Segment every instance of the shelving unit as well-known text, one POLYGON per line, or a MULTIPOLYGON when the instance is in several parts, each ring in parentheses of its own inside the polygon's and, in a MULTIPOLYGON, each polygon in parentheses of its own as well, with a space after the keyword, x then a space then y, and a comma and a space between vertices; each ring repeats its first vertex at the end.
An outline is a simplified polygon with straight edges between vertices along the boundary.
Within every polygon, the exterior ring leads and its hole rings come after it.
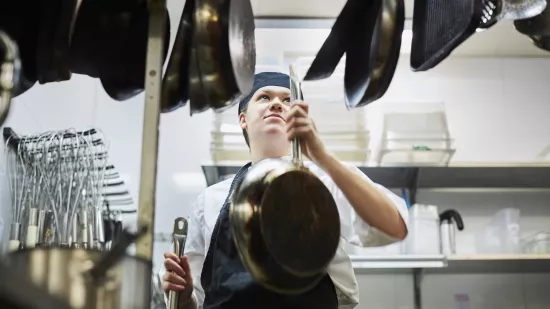
MULTIPOLYGON (((385 187, 392 189, 408 189, 410 194, 410 200, 412 204, 416 202, 415 198, 417 189, 449 189, 470 188, 499 189, 550 189, 550 163, 533 164, 517 163, 505 164, 501 163, 497 164, 486 163, 484 164, 456 164, 449 166, 411 166, 377 167, 358 166, 358 168, 373 181, 385 187)), ((212 185, 229 176, 234 175, 243 164, 231 163, 222 164, 203 164, 202 168, 208 186, 212 185)))
POLYGON ((550 254, 541 255, 533 254, 519 254, 517 255, 471 255, 445 256, 441 255, 429 256, 400 255, 398 256, 350 256, 354 270, 358 273, 413 273, 414 270, 422 270, 424 274, 440 274, 491 273, 546 273, 550 272, 550 254))
MULTIPOLYGON (((511 190, 511 189, 550 190, 550 163, 507 163, 485 163, 483 164, 455 164, 448 166, 388 166, 380 167, 358 166, 359 169, 375 182, 391 189, 408 189, 411 204, 416 203, 416 190, 421 189, 488 189, 511 190)), ((379 274, 409 274, 413 275, 414 302, 415 309, 422 309, 421 294, 422 277, 426 275, 449 274, 495 273, 550 273, 550 255, 537 255, 521 254, 512 255, 432 256, 395 255, 391 256, 351 256, 352 264, 356 273, 379 274)), ((234 161, 226 164, 205 164, 201 166, 208 185, 213 184, 235 174, 242 165, 234 161)))

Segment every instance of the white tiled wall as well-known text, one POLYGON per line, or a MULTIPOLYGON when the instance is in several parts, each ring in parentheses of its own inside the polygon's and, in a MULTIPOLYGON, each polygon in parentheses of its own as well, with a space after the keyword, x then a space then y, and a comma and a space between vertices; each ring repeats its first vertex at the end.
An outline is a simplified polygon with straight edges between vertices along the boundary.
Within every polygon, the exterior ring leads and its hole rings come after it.
MULTIPOLYGON (((402 59, 391 87, 386 96, 380 101, 367 108, 367 121, 374 136, 377 129, 377 110, 386 102, 446 102, 451 133, 456 139, 457 150, 454 161, 533 161, 541 150, 550 144, 549 98, 550 61, 535 59, 450 59, 432 72, 412 73, 408 67, 408 59, 402 59)), ((71 127, 81 130, 91 126, 100 127, 111 142, 110 151, 113 162, 123 175, 135 200, 137 200, 139 181, 143 95, 125 102, 114 102, 106 96, 98 83, 86 77, 74 76, 70 82, 36 87, 15 100, 7 125, 24 134, 71 127)), ((194 198, 204 187, 200 164, 209 158, 209 132, 213 114, 209 112, 190 117, 188 109, 184 108, 161 117, 156 226, 158 232, 170 232, 173 217, 187 215, 194 198)), ((541 289, 549 281, 548 277, 527 280, 521 287, 517 286, 522 277, 506 276, 503 284, 495 281, 502 276, 483 276, 483 280, 474 276, 445 277, 440 279, 433 277, 425 281, 425 308, 457 308, 452 301, 455 293, 469 293, 471 308, 501 308, 504 303, 510 308, 550 308, 546 293, 541 289), (522 288, 529 296, 528 307, 514 306, 514 301, 522 299, 522 288)), ((459 235, 459 250, 467 251, 471 240, 468 236, 469 230, 480 226, 496 208, 515 205, 521 208, 526 217, 522 223, 526 229, 539 230, 549 225, 550 211, 548 194, 530 195, 525 193, 487 194, 448 193, 420 192, 417 201, 439 205, 443 208, 455 207, 464 213, 468 231, 459 235)), ((409 277, 359 275, 361 294, 364 300, 360 308, 412 308, 412 285, 409 277)), ((168 244, 158 244, 155 248, 157 266, 161 259, 162 251, 168 248, 168 244)), ((2 202, 2 215, 7 216, 9 206, 2 202)))

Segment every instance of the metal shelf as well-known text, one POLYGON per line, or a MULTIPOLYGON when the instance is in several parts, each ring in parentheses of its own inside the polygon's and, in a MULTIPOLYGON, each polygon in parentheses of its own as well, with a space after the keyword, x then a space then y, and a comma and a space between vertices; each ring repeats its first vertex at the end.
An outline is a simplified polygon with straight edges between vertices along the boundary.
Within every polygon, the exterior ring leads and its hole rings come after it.
POLYGON ((424 274, 467 274, 490 273, 546 273, 550 272, 550 254, 542 255, 520 254, 518 255, 482 255, 460 256, 409 256, 405 255, 399 256, 351 256, 352 264, 356 273, 411 273, 415 270, 422 270, 424 274))
MULTIPOLYGON (((372 180, 388 188, 411 188, 420 189, 443 188, 517 188, 540 189, 550 189, 550 164, 512 164, 500 165, 487 164, 483 165, 455 165, 443 167, 431 166, 414 167, 408 166, 382 167, 357 167, 372 180)), ((213 185, 225 176, 234 175, 242 165, 233 164, 201 165, 208 185, 213 185)))

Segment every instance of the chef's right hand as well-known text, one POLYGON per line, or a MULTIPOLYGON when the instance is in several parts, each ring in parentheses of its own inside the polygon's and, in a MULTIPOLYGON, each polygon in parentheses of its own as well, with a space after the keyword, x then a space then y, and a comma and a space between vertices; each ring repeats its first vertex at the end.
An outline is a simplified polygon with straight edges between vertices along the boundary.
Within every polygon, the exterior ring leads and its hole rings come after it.
POLYGON ((188 260, 186 256, 178 258, 176 254, 169 252, 164 252, 164 264, 166 271, 162 278, 162 287, 165 293, 172 291, 176 291, 180 293, 179 300, 180 303, 190 300, 193 290, 193 281, 188 260))

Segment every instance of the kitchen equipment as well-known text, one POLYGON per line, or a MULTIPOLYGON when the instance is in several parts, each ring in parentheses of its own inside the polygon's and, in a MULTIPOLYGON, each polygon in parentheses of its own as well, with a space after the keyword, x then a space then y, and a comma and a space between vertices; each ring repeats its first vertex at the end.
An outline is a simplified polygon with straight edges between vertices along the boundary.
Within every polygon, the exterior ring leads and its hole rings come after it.
POLYGON ((436 66, 442 61, 449 56, 451 52, 463 42, 469 38, 483 22, 484 10, 485 3, 481 0, 459 0, 455 1, 437 0, 415 0, 414 4, 413 35, 411 49, 411 58, 410 63, 413 71, 426 71, 436 66))
POLYGON ((440 243, 441 239, 440 234, 440 224, 439 220, 438 207, 433 205, 428 205, 414 204, 409 210, 409 230, 407 238, 405 240, 405 250, 407 254, 424 255, 436 255, 441 254, 441 247, 440 243))
POLYGON ((250 0, 195 0, 195 11, 193 15, 193 51, 191 56, 194 68, 190 70, 190 81, 191 95, 190 110, 191 114, 202 112, 210 108, 220 112, 234 105, 240 96, 249 92, 252 88, 256 62, 255 39, 254 33, 255 29, 253 13, 250 0))
POLYGON ((530 36, 531 39, 535 46, 545 51, 550 51, 550 35, 546 35, 544 36, 530 36))
POLYGON ((163 79, 161 108, 164 113, 173 111, 185 105, 189 99, 189 71, 190 51, 192 40, 193 31, 192 24, 195 0, 186 0, 181 17, 171 55, 168 61, 168 65, 163 79))
POLYGON ((0 308, 7 309, 15 308, 36 309, 71 309, 67 303, 47 293, 42 289, 38 287, 18 272, 2 262, 0 264, 0 274, 2 274, 2 280, 0 280, 0 308))
POLYGON ((519 209, 515 208, 506 208, 500 210, 493 216, 492 220, 492 224, 497 228, 497 232, 499 236, 500 244, 500 249, 501 253, 521 253, 520 234, 520 217, 521 213, 519 209))
MULTIPOLYGON (((185 245, 187 236, 188 228, 188 223, 186 219, 180 217, 175 219, 172 237, 173 251, 178 257, 182 257, 184 253, 185 245)), ((178 309, 179 297, 179 293, 175 291, 169 291, 169 299, 168 301, 169 305, 169 309, 178 309)))
POLYGON ((374 60, 377 55, 378 46, 380 37, 375 32, 377 21, 383 0, 377 0, 373 1, 363 1, 363 5, 357 8, 358 12, 363 12, 364 16, 355 20, 353 29, 348 34, 352 39, 346 50, 346 62, 344 80, 344 86, 346 102, 346 106, 350 108, 358 106, 369 86, 372 76, 372 71, 375 64, 374 60))
POLYGON ((525 239, 522 246, 523 248, 522 252, 529 254, 550 254, 550 232, 539 232, 525 239))
MULTIPOLYGON (((331 194, 322 181, 303 166, 299 139, 292 141, 292 163, 279 159, 266 159, 254 164, 236 187, 230 208, 230 226, 235 243, 244 265, 258 283, 271 290, 286 294, 302 293, 314 287, 324 275, 329 264, 335 255, 340 239, 340 224, 338 210, 331 194)), ((302 98, 299 82, 291 65, 290 70, 291 97, 293 102, 302 98)))
POLYGON ((514 26, 517 31, 523 34, 530 36, 546 36, 550 35, 550 9, 547 5, 546 8, 538 15, 531 18, 523 19, 514 21, 514 26))
POLYGON ((150 279, 152 268, 151 262, 125 255, 126 248, 146 231, 142 229, 136 234, 125 232, 123 237, 112 250, 107 253, 89 250, 62 248, 38 248, 18 251, 8 255, 9 267, 20 275, 30 279, 32 283, 65 301, 74 309, 121 308, 149 309, 150 299, 150 279))
MULTIPOLYGON (((103 0, 83 0, 78 10, 72 33, 70 48, 70 67, 72 72, 100 78, 103 88, 110 97, 119 101, 126 100, 142 92, 145 87, 145 71, 150 11, 147 2, 143 0, 115 1, 103 0)), ((166 18, 164 26, 164 43, 162 51, 162 62, 165 58, 169 48, 170 26, 167 9, 165 11, 166 18)))
MULTIPOLYGON (((71 27, 75 18, 75 13, 77 9, 77 0, 53 0, 51 1, 41 1, 39 9, 41 13, 39 16, 40 21, 38 26, 39 30, 37 39, 36 60, 36 65, 37 77, 40 84, 70 80, 72 74, 69 67, 68 55, 71 38, 71 27)), ((97 42, 92 43, 97 44, 97 42)))
POLYGON ((14 41, 4 32, 0 30, 0 56, 2 61, 0 71, 0 125, 2 125, 6 119, 8 115, 13 94, 18 85, 21 71, 21 66, 18 47, 14 41))
POLYGON ((502 0, 502 10, 499 16, 499 19, 519 20, 531 18, 536 16, 542 13, 545 9, 547 5, 547 0, 502 0))
POLYGON ((37 82, 36 71, 36 52, 37 36, 40 29, 39 25, 41 9, 37 9, 31 10, 28 9, 29 5, 29 1, 15 1, 8 3, 4 2, 0 15, 0 29, 12 39, 17 44, 21 65, 21 70, 18 84, 16 82, 12 97, 16 97, 31 88, 37 82))
MULTIPOLYGON (((370 45, 370 64, 368 67, 370 71, 370 77, 362 96, 359 101, 354 104, 350 101, 345 102, 353 105, 348 104, 348 108, 362 107, 382 97, 388 89, 394 74, 399 58, 401 46, 402 34, 404 27, 405 15, 404 0, 381 0, 381 6, 378 10, 375 26, 370 45)), ((350 52, 346 60, 346 71, 348 71, 348 61, 350 70, 359 70, 358 64, 365 62, 358 59, 353 59, 350 47, 350 52)), ((362 40, 357 36, 365 36, 367 32, 356 33, 357 40, 354 40, 354 44, 362 40)), ((362 56, 369 54, 369 50, 362 56)))
POLYGON ((327 78, 331 76, 350 44, 349 39, 349 33, 353 32, 355 23, 362 16, 358 16, 358 12, 362 12, 360 8, 364 7, 368 2, 357 0, 347 0, 340 14, 337 17, 327 38, 315 57, 303 79, 306 81, 318 80, 327 78))
POLYGON ((456 254, 456 230, 462 231, 464 228, 464 224, 461 215, 456 210, 452 209, 448 209, 439 214, 440 226, 441 252, 445 255, 452 255, 456 254))

